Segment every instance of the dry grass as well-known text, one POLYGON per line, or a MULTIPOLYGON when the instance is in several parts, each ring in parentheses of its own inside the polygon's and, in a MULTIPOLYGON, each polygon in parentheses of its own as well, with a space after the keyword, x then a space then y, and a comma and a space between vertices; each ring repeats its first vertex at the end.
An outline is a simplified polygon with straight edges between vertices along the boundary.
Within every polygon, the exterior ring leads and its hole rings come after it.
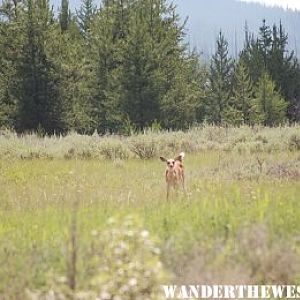
MULTIPOLYGON (((18 137, 6 132, 0 138, 0 254, 0 299, 24 299, 25 290, 33 291, 34 295, 41 295, 41 291, 47 292, 56 281, 66 277, 76 282, 75 292, 89 291, 92 270, 100 266, 96 256, 90 254, 96 242, 91 234, 96 229, 100 235, 110 229, 107 220, 112 216, 122 219, 129 214, 138 220, 139 228, 150 232, 151 239, 161 250, 161 254, 150 258, 163 263, 162 272, 171 274, 170 282, 184 282, 190 284, 196 281, 215 283, 295 283, 299 281, 300 186, 298 171, 300 153, 295 146, 295 135, 299 135, 299 127, 269 128, 220 128, 204 127, 187 132, 161 133, 148 133, 131 137, 89 137, 76 135, 39 138, 34 135, 18 137), (169 202, 165 200, 164 166, 157 156, 174 154, 180 150, 185 150, 187 154, 185 163, 188 193, 187 199, 181 192, 173 194, 169 202), (76 206, 76 230, 70 231, 73 216, 74 202, 76 206), (144 161, 137 157, 149 158, 144 161)), ((99 269, 109 283, 116 276, 112 267, 109 272, 99 269)), ((108 259, 114 260, 108 253, 104 243, 102 247, 108 259)), ((154 282, 155 290, 160 279, 159 273, 154 282)), ((136 253, 143 253, 143 248, 140 244, 136 253)))
POLYGON ((222 128, 210 126, 205 126, 192 129, 186 132, 171 132, 161 131, 161 132, 146 130, 142 133, 128 137, 116 136, 100 136, 96 134, 89 136, 84 136, 72 133, 64 137, 58 136, 45 137, 41 138, 34 134, 30 134, 18 136, 14 133, 7 131, 0 131, 0 158, 16 159, 119 159, 138 158, 147 159, 180 151, 184 151, 190 153, 197 153, 201 151, 233 151, 241 154, 264 153, 270 153, 286 151, 299 151, 300 147, 300 128, 298 124, 292 127, 267 128, 265 127, 247 127, 233 128, 235 127, 222 128))

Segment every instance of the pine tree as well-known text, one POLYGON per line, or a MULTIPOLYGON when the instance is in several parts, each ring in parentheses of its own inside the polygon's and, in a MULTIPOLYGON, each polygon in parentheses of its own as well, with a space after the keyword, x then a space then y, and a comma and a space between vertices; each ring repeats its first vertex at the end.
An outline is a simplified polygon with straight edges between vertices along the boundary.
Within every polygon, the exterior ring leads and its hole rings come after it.
POLYGON ((124 111, 138 128, 149 126, 158 119, 166 128, 184 128, 195 122, 199 105, 199 99, 201 95, 198 71, 198 58, 193 54, 187 53, 187 48, 182 42, 184 35, 184 31, 174 7, 163 0, 144 0, 134 4, 134 9, 129 16, 129 30, 124 49, 124 61, 122 67, 122 88, 123 92, 121 102, 124 111))
POLYGON ((256 39, 253 34, 249 33, 248 27, 245 30, 245 37, 244 48, 241 52, 240 57, 244 61, 245 65, 249 71, 250 76, 253 82, 256 84, 262 75, 269 67, 271 65, 270 60, 270 55, 272 48, 272 32, 269 26, 266 25, 266 20, 263 20, 263 24, 259 29, 259 35, 256 39))
POLYGON ((69 20, 68 29, 62 33, 60 26, 56 26, 51 32, 52 39, 52 43, 48 48, 48 53, 52 59, 56 70, 59 75, 58 87, 59 91, 59 100, 63 107, 65 124, 68 130, 73 130, 80 133, 88 134, 93 133, 97 125, 92 116, 93 107, 92 109, 93 96, 92 92, 93 88, 92 81, 92 75, 89 62, 90 61, 89 52, 85 51, 87 46, 74 19, 69 20))
POLYGON ((259 29, 259 33, 258 44, 263 57, 264 65, 264 69, 267 70, 269 66, 269 54, 271 50, 272 44, 272 32, 269 26, 266 25, 266 21, 264 18, 262 26, 259 29))
POLYGON ((24 12, 23 8, 18 1, 6 0, 2 2, 0 9, 0 127, 7 127, 12 128, 15 126, 18 106, 18 100, 16 96, 19 86, 19 81, 16 74, 18 59, 22 51, 21 47, 23 39, 22 25, 24 20, 24 12))
POLYGON ((93 5, 93 0, 82 0, 82 3, 80 9, 76 12, 77 18, 77 22, 80 29, 80 30, 85 38, 89 36, 91 28, 91 24, 93 19, 95 16, 97 10, 94 4, 93 5))
MULTIPOLYGON (((275 23, 273 27, 272 44, 272 48, 270 52, 269 57, 270 63, 268 69, 269 73, 284 97, 288 102, 288 117, 290 121, 297 121, 297 106, 300 107, 300 97, 298 96, 300 93, 299 78, 300 80, 299 73, 300 69, 297 60, 294 56, 294 51, 289 52, 287 49, 288 41, 288 36, 285 32, 283 28, 281 21, 278 29, 275 23)), ((298 107, 298 114, 300 114, 300 111, 298 107)))
MULTIPOLYGON (((123 43, 125 42, 124 35, 120 33, 120 11, 119 9, 120 1, 104 1, 100 10, 93 20, 90 32, 91 34, 91 59, 87 61, 89 62, 92 74, 92 88, 90 92, 93 96, 93 119, 96 123, 98 132, 111 132, 120 130, 122 119, 125 115, 121 111, 121 105, 120 100, 122 91, 121 86, 121 70, 123 58, 123 43)), ((130 6, 129 4, 126 9, 129 10, 130 6)))
POLYGON ((233 114, 232 118, 235 125, 246 124, 250 124, 251 122, 252 109, 254 96, 254 91, 251 79, 247 69, 242 59, 240 59, 235 69, 234 78, 233 91, 233 95, 231 99, 231 110, 230 110, 233 114))
POLYGON ((18 92, 19 109, 18 116, 19 121, 17 127, 18 131, 42 129, 47 133, 60 132, 64 130, 64 120, 62 103, 60 101, 58 83, 58 73, 52 60, 47 53, 47 46, 53 42, 49 38, 49 32, 52 25, 52 18, 48 0, 28 0, 28 5, 26 9, 26 17, 24 25, 25 32, 22 56, 18 62, 17 76, 20 80, 20 89, 18 92))
POLYGON ((205 79, 203 75, 205 73, 200 66, 199 58, 195 53, 191 53, 188 61, 183 61, 181 65, 179 65, 176 73, 172 81, 173 84, 164 96, 161 107, 162 113, 162 124, 167 128, 186 129, 195 124, 203 121, 205 112, 204 101, 204 83, 205 79))
POLYGON ((229 107, 229 103, 231 88, 232 68, 233 66, 231 58, 228 55, 228 43, 225 38, 221 31, 217 41, 217 49, 215 53, 212 58, 210 70, 210 88, 211 92, 208 98, 209 101, 208 106, 208 120, 216 124, 220 125, 225 121, 229 121, 226 111, 229 107))
POLYGON ((69 1, 67 0, 61 0, 61 8, 59 16, 61 30, 64 32, 65 31, 68 29, 70 15, 69 12, 69 1))
POLYGON ((300 112, 300 91, 299 78, 300 70, 299 65, 293 51, 289 52, 287 48, 288 42, 288 36, 285 32, 281 22, 280 23, 278 28, 274 23, 272 30, 266 24, 265 20, 264 20, 259 32, 259 37, 256 41, 252 35, 251 39, 247 36, 244 48, 241 55, 249 71, 250 76, 255 85, 259 80, 264 72, 268 72, 275 83, 277 88, 288 102, 288 119, 293 122, 299 120, 300 112))
POLYGON ((300 65, 297 59, 294 59, 290 66, 289 72, 287 73, 285 83, 284 81, 284 86, 281 88, 288 102, 288 111, 287 115, 290 122, 300 122, 300 65))
POLYGON ((148 20, 148 8, 152 6, 150 1, 140 1, 135 8, 129 19, 129 26, 130 30, 124 52, 124 58, 122 80, 122 86, 124 90, 122 105, 123 109, 133 123, 139 128, 150 126, 153 121, 159 117, 159 73, 154 46, 156 42, 154 39, 155 31, 154 24, 149 27, 148 20))
POLYGON ((282 97, 279 92, 275 88, 275 84, 267 73, 264 73, 260 79, 257 86, 255 96, 255 100, 253 110, 256 112, 253 115, 254 120, 266 126, 273 126, 281 124, 286 120, 286 115, 287 103, 282 97))

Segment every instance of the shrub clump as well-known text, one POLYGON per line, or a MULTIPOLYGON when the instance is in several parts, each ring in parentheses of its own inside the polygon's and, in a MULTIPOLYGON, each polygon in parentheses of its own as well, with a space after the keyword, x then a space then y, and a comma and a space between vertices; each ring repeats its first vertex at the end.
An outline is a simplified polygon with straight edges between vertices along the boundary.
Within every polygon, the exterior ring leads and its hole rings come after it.
POLYGON ((296 151, 300 150, 300 135, 294 134, 292 134, 289 139, 288 144, 289 149, 292 150, 296 150, 296 151))
POLYGON ((110 138, 105 138, 97 145, 100 155, 106 159, 110 159, 113 160, 119 159, 123 160, 124 159, 128 159, 130 156, 130 151, 125 143, 124 144, 121 140, 110 138))
POLYGON ((158 148, 159 146, 157 142, 154 138, 149 135, 143 135, 143 136, 132 138, 129 145, 130 149, 138 158, 143 159, 149 159, 158 156, 159 149, 158 148))
POLYGON ((88 277, 82 289, 77 291, 72 291, 67 284, 68 280, 64 277, 58 277, 53 280, 48 289, 46 288, 42 291, 28 292, 28 299, 33 300, 51 299, 56 300, 72 299, 83 300, 127 300, 134 299, 157 300, 162 299, 162 294, 160 290, 160 284, 167 277, 160 259, 160 250, 157 246, 155 240, 151 238, 149 233, 134 219, 128 216, 122 223, 112 218, 108 222, 109 230, 103 231, 92 230, 92 241, 89 253, 85 260, 89 267, 88 277))
POLYGON ((204 125, 204 126, 192 128, 186 131, 162 131, 150 129, 128 136, 112 135, 100 136, 96 133, 91 136, 86 135, 82 135, 72 132, 65 136, 59 136, 55 135, 42 137, 37 134, 26 134, 19 136, 12 132, 6 131, 4 134, 0 134, 0 158, 47 159, 113 159, 126 159, 132 157, 137 157, 141 159, 149 159, 163 155, 176 154, 181 151, 191 153, 214 150, 215 151, 236 151, 241 154, 246 153, 265 153, 278 152, 287 150, 296 151, 300 151, 300 146, 299 125, 273 128, 265 127, 252 127, 243 126, 239 128, 231 127, 220 127, 204 125))

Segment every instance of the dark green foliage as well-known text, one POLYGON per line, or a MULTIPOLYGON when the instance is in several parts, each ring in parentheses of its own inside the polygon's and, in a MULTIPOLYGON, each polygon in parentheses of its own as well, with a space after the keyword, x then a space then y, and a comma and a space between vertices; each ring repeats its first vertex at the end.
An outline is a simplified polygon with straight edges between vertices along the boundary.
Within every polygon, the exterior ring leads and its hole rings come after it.
POLYGON ((85 38, 89 36, 91 28, 92 21, 96 14, 96 8, 94 4, 93 5, 93 0, 82 0, 82 3, 80 8, 77 12, 77 20, 79 28, 85 38))
POLYGON ((262 25, 259 29, 259 34, 258 43, 259 49, 261 52, 263 58, 264 68, 267 69, 269 65, 269 54, 272 48, 272 44, 273 40, 272 39, 272 32, 269 26, 266 25, 266 21, 264 19, 262 25))
POLYGON ((274 24, 272 29, 266 25, 266 21, 263 19, 263 24, 260 28, 258 40, 256 40, 248 34, 246 39, 245 48, 242 52, 241 56, 249 70, 250 75, 254 83, 257 83, 261 77, 265 72, 269 73, 276 86, 288 103, 287 117, 291 122, 299 121, 300 111, 300 67, 298 61, 294 56, 294 52, 290 52, 287 50, 288 40, 288 35, 285 33, 281 21, 278 28, 276 24, 274 24))
POLYGON ((232 123, 236 125, 245 124, 251 124, 251 118, 253 111, 253 107, 254 91, 251 79, 247 69, 242 59, 241 58, 236 66, 234 74, 233 91, 231 101, 232 122, 232 123))
POLYGON ((230 117, 228 116, 229 110, 230 112, 229 102, 231 91, 232 68, 233 66, 232 59, 228 55, 228 43, 225 38, 221 31, 217 41, 217 48, 215 53, 212 58, 210 70, 210 94, 208 100, 208 110, 209 114, 208 118, 211 122, 219 125, 225 122, 230 121, 230 117))
POLYGON ((67 0, 61 0, 61 8, 59 18, 61 29, 62 31, 66 31, 68 29, 69 21, 69 1, 67 0))
POLYGON ((25 13, 24 30, 24 41, 22 49, 22 53, 19 58, 19 62, 16 75, 20 80, 20 88, 16 93, 19 103, 19 107, 17 128, 19 131, 28 130, 35 130, 40 127, 48 133, 59 132, 64 131, 63 110, 62 103, 60 102, 58 85, 59 77, 54 63, 47 53, 47 46, 51 44, 51 38, 49 34, 51 26, 52 26, 48 0, 28 0, 28 7, 25 13))
POLYGON ((204 85, 205 79, 199 65, 198 57, 194 54, 189 55, 189 65, 181 64, 177 65, 177 71, 173 79, 173 85, 166 94, 163 99, 161 108, 162 112, 163 120, 162 124, 168 128, 187 128, 197 122, 203 122, 205 112, 204 109, 204 85))
POLYGON ((91 29, 91 60, 87 59, 90 66, 92 78, 91 79, 91 92, 93 96, 93 110, 92 117, 95 121, 97 130, 103 133, 116 131, 120 130, 122 119, 120 104, 121 82, 121 71, 122 55, 119 54, 122 49, 122 39, 118 26, 119 10, 118 3, 106 3, 98 13, 94 19, 91 29))
POLYGON ((264 20, 257 38, 246 29, 245 45, 236 62, 229 57, 227 42, 221 31, 217 40, 216 51, 211 60, 209 69, 205 67, 196 51, 191 51, 185 41, 185 31, 174 6, 165 0, 103 0, 98 9, 91 0, 83 0, 75 16, 69 12, 69 0, 62 0, 59 15, 55 16, 49 6, 49 0, 31 0, 25 1, 3 0, 0 9, 0 127, 14 128, 20 132, 37 131, 41 134, 62 133, 72 130, 85 134, 91 134, 96 130, 100 133, 114 133, 129 134, 148 127, 154 128, 185 129, 197 123, 206 121, 220 125, 228 124, 235 125, 260 123, 271 126, 280 124, 286 120, 293 122, 300 120, 300 66, 293 52, 287 52, 288 37, 281 23, 270 28, 264 20))
POLYGON ((20 45, 22 41, 21 31, 22 27, 20 25, 23 20, 19 10, 18 2, 14 2, 10 0, 7 0, 2 3, 0 14, 0 91, 0 128, 5 126, 12 128, 15 126, 17 109, 17 99, 14 91, 18 85, 18 78, 16 78, 17 60, 21 53, 21 49, 20 45))
POLYGON ((254 36, 246 32, 245 43, 244 49, 241 52, 240 57, 249 71, 250 76, 253 82, 256 83, 264 71, 265 69, 264 61, 264 57, 259 44, 257 40, 254 36))
POLYGON ((261 77, 258 83, 255 94, 256 98, 255 99, 254 110, 255 110, 254 114, 254 118, 257 122, 261 123, 266 126, 272 126, 281 124, 285 121, 286 117, 286 112, 287 104, 280 94, 280 93, 275 90, 275 84, 267 73, 264 73, 261 77))
POLYGON ((65 121, 68 130, 73 130, 82 133, 93 133, 95 127, 95 123, 91 117, 92 111, 92 100, 91 89, 92 89, 90 77, 91 73, 89 66, 85 61, 85 47, 80 33, 74 22, 71 22, 68 30, 63 33, 57 27, 53 32, 53 36, 56 36, 51 47, 51 55, 54 59, 61 78, 58 83, 60 101, 63 105, 65 113, 65 121))

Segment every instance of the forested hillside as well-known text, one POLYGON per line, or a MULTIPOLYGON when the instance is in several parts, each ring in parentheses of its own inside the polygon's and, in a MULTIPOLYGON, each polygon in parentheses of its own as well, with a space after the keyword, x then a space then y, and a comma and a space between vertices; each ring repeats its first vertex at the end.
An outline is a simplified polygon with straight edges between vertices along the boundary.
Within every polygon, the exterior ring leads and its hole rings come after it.
POLYGON ((216 42, 216 51, 211 58, 210 66, 206 67, 196 53, 191 52, 185 42, 185 30, 175 7, 164 0, 103 0, 100 8, 96 8, 92 0, 83 0, 76 14, 70 14, 68 0, 62 0, 59 15, 55 15, 48 0, 4 0, 1 7, 0 38, 0 126, 14 129, 19 132, 36 131, 40 133, 64 133, 73 129, 80 133, 106 132, 126 134, 146 127, 183 129, 198 123, 207 122, 219 125, 261 124, 271 126, 300 120, 300 66, 292 51, 287 51, 288 36, 282 23, 275 25, 262 22, 257 36, 246 30, 244 47, 234 61, 228 53, 228 41, 221 31, 216 42))
MULTIPOLYGON (((198 51, 202 53, 202 57, 207 59, 211 56, 215 49, 215 39, 221 27, 229 42, 230 46, 229 52, 234 56, 242 49, 244 40, 244 31, 245 23, 247 22, 249 29, 257 34, 258 29, 261 24, 262 19, 266 19, 269 24, 278 23, 282 21, 289 35, 289 49, 295 49, 296 55, 300 55, 300 36, 298 28, 300 28, 300 12, 275 6, 271 7, 255 2, 245 2, 242 0, 213 0, 209 1, 189 0, 168 0, 168 3, 174 3, 182 20, 188 19, 186 25, 187 33, 186 40, 190 42, 192 48, 197 47, 198 51)), ((70 9, 75 12, 80 6, 81 0, 72 0, 70 3, 70 9)), ((51 0, 50 3, 54 5, 55 13, 61 5, 61 0, 51 0)), ((96 0, 97 5, 101 2, 96 0)))
POLYGON ((215 51, 215 39, 221 27, 228 40, 230 45, 230 53, 234 56, 238 55, 238 51, 242 49, 244 44, 244 31, 246 22, 250 31, 257 33, 263 19, 270 25, 282 21, 286 30, 289 34, 289 50, 294 49, 298 56, 300 53, 300 36, 298 28, 300 28, 300 11, 287 10, 279 7, 264 6, 258 3, 243 2, 239 0, 212 0, 208 1, 190 0, 174 0, 182 19, 188 17, 187 27, 188 29, 188 40, 202 52, 205 59, 209 59, 209 56, 215 51))

